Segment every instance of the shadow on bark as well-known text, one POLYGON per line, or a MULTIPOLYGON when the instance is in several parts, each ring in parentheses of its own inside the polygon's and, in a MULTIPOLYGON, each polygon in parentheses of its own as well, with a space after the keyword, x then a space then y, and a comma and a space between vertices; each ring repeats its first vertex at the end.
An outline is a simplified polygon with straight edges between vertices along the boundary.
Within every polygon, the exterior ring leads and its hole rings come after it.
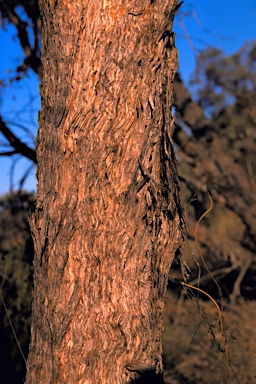
POLYGON ((140 376, 136 378, 129 382, 130 383, 135 384, 165 384, 163 377, 163 374, 158 374, 153 370, 146 370, 148 371, 141 372, 137 375, 140 376))

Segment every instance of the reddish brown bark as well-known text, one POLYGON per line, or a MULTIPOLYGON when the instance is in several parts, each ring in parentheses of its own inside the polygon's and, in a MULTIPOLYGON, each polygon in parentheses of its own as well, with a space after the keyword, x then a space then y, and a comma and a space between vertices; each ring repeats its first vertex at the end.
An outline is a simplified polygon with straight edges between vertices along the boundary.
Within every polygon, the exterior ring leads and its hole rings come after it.
POLYGON ((135 376, 136 369, 150 369, 162 373, 161 346, 163 301, 170 266, 181 243, 183 222, 175 160, 171 142, 173 122, 171 115, 172 97, 172 84, 177 64, 176 50, 172 45, 172 11, 178 2, 167 0, 159 2, 133 1, 100 2, 80 1, 74 2, 41 0, 42 23, 42 60, 44 72, 41 91, 42 101, 37 149, 38 165, 38 181, 37 208, 31 224, 35 243, 35 283, 31 342, 26 383, 125 383, 135 376))

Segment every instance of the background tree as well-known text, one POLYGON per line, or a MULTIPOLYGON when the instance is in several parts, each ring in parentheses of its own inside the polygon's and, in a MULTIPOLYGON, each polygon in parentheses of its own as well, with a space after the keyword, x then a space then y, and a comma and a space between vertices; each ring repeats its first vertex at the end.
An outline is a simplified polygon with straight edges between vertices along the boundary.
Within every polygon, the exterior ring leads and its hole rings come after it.
MULTIPOLYGON (((255 114, 253 102, 255 93, 255 43, 249 43, 237 53, 225 58, 220 51, 215 49, 208 49, 198 56, 198 63, 193 83, 197 86, 198 94, 197 103, 193 100, 178 77, 175 83, 175 104, 177 108, 179 125, 174 133, 174 141, 178 145, 179 167, 179 173, 184 183, 183 196, 189 205, 188 223, 190 236, 188 242, 191 248, 186 250, 188 255, 194 250, 194 255, 199 254, 195 249, 193 236, 196 222, 209 205, 209 200, 206 192, 206 187, 213 197, 214 208, 205 219, 198 234, 209 267, 222 286, 224 294, 234 299, 241 295, 241 283, 244 290, 250 290, 245 295, 255 295, 254 284, 256 223, 255 216, 256 203, 254 194, 255 184, 255 146, 256 142, 255 125, 255 114), (246 283, 244 279, 246 274, 246 283)), ((208 288, 211 278, 206 270, 205 280, 208 288)))
MULTIPOLYGON (((42 76, 40 53, 41 45, 40 41, 41 37, 41 31, 38 2, 33 0, 27 1, 10 1, 0 0, 0 16, 1 24, 3 28, 10 25, 16 30, 16 36, 23 54, 18 57, 13 70, 9 70, 7 78, 3 76, 0 80, 0 84, 1 88, 5 88, 11 85, 18 84, 32 72, 40 81, 42 76)), ((36 163, 36 156, 34 148, 34 136, 31 131, 31 126, 25 124, 17 113, 5 115, 1 109, 0 118, 0 156, 9 156, 12 160, 12 165, 10 172, 12 177, 14 166, 21 157, 28 160, 26 163, 26 170, 20 176, 20 188, 22 188, 24 182, 36 163)), ((32 104, 32 100, 27 104, 32 104)), ((12 187, 13 182, 9 183, 12 187)), ((24 98, 22 96, 22 103, 24 98)))
MULTIPOLYGON (((22 192, 23 193, 13 193, 1 198, 0 203, 0 293, 6 306, 18 339, 23 352, 27 357, 30 331, 31 296, 32 286, 32 263, 34 254, 32 238, 30 232, 28 221, 28 213, 34 208, 34 196, 30 194, 22 192)), ((1 299, 0 313, 1 329, 0 327, 1 339, 0 349, 1 361, 1 380, 6 383, 19 383, 25 375, 25 365, 21 355, 5 312, 5 309, 1 299)))
MULTIPOLYGON (((248 43, 240 52, 229 57, 223 57, 223 53, 218 50, 208 50, 199 56, 197 69, 193 83, 199 95, 193 100, 191 94, 192 88, 186 89, 180 76, 176 76, 174 83, 176 95, 176 107, 179 114, 174 137, 178 157, 180 178, 182 185, 183 198, 188 212, 189 235, 183 253, 192 269, 191 282, 198 278, 199 273, 194 258, 200 263, 200 258, 194 240, 194 229, 199 216, 208 209, 209 203, 206 188, 210 191, 214 204, 212 210, 201 223, 198 233, 201 248, 208 266, 221 286, 224 294, 228 298, 245 297, 255 299, 255 227, 253 187, 255 183, 255 156, 253 156, 255 143, 255 120, 253 103, 255 91, 255 43, 248 43)), ((210 371, 216 363, 215 353, 212 361, 205 353, 212 345, 207 337, 198 332, 191 345, 186 346, 186 340, 191 340, 191 333, 195 332, 195 313, 189 309, 181 315, 179 301, 168 294, 168 299, 171 304, 172 312, 167 307, 164 352, 168 379, 191 383, 206 380, 203 382, 218 382, 218 370, 210 371), (175 339, 177 333, 183 335, 183 341, 175 339), (189 355, 194 355, 189 364, 187 359, 189 355), (181 328, 176 330, 178 322, 181 328)), ((19 39, 24 50, 24 60, 19 63, 14 78, 20 79, 30 68, 41 76, 41 65, 29 65, 33 60, 29 59, 33 49, 34 61, 40 62, 39 49, 32 48, 40 45, 40 27, 38 7, 35 2, 8 2, 0 2, 1 13, 4 21, 14 23, 19 39)), ((232 305, 227 313, 232 334, 236 336, 236 343, 232 345, 232 350, 237 354, 234 358, 241 382, 247 382, 248 378, 254 378, 253 370, 250 366, 251 359, 242 362, 239 342, 243 351, 252 352, 256 349, 253 344, 253 307, 248 303, 243 303, 239 306, 232 305), (245 316, 241 325, 240 313, 245 316)), ((10 154, 22 153, 35 162, 35 151, 18 138, 2 117, 0 127, 8 138, 9 146, 2 149, 10 154)), ((215 297, 219 296, 215 285, 202 264, 201 286, 215 297)), ((7 303, 12 312, 16 305, 11 303, 12 293, 12 286, 5 281, 4 297, 9 296, 7 303)), ((24 321, 25 333, 20 328, 20 319, 15 317, 15 328, 20 336, 26 334, 27 314, 24 321)), ((10 276, 17 276, 15 263, 10 263, 9 267, 2 265, 2 269, 11 268, 10 276)), ((18 365, 16 353, 13 366, 21 366, 22 362, 18 365)), ((15 343, 10 349, 15 352, 17 348, 15 343)), ((24 306, 29 306, 27 294, 24 306)), ((30 270, 28 266, 22 265, 23 270, 30 270)), ((2 373, 8 364, 2 364, 2 373)), ((5 255, 3 261, 12 260, 5 255)), ((177 289, 175 285, 170 285, 171 290, 177 289)), ((16 375, 12 382, 18 383, 16 375)), ((25 354, 26 348, 21 340, 25 354)), ((172 269, 172 275, 177 273, 172 269)), ((3 354, 6 358, 6 348, 3 354)))

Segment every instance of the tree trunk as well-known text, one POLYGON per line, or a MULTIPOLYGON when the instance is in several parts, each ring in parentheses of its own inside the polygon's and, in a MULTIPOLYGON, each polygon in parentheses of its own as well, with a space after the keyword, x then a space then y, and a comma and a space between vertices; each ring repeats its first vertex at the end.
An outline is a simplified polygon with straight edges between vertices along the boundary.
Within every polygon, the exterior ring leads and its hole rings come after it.
POLYGON ((104 384, 127 383, 136 376, 137 371, 150 370, 162 373, 161 348, 162 322, 161 318, 169 269, 182 240, 183 222, 175 160, 171 140, 173 125, 171 113, 173 80, 177 65, 177 55, 171 31, 176 0, 150 1, 95 1, 41 0, 43 81, 41 86, 42 108, 39 118, 40 125, 37 144, 38 170, 38 186, 36 211, 31 221, 36 253, 35 260, 32 332, 26 383, 59 383, 104 384))

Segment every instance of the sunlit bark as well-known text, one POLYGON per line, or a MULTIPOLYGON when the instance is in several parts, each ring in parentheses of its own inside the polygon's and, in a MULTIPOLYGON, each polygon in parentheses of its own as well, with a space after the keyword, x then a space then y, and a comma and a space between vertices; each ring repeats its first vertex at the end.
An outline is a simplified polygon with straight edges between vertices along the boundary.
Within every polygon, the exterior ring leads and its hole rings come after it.
POLYGON ((171 24, 176 1, 81 1, 51 1, 41 0, 43 80, 41 88, 42 104, 37 146, 38 170, 37 208, 31 223, 35 244, 35 283, 31 342, 26 383, 112 383, 126 383, 136 376, 137 371, 147 369, 162 373, 161 346, 163 301, 170 266, 181 243, 183 222, 175 160, 172 147, 173 120, 171 115, 173 78, 176 70, 177 53, 172 44, 171 24))

